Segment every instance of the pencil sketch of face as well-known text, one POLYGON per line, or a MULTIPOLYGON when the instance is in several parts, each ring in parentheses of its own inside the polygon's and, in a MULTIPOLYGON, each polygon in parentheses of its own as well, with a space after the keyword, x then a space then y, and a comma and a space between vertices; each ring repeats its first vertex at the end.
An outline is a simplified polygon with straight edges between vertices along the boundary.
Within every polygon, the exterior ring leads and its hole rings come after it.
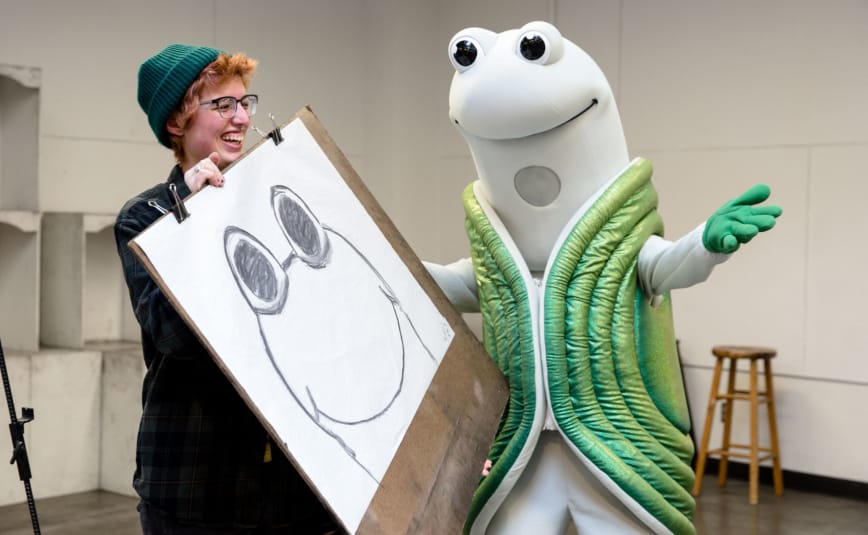
POLYGON ((230 268, 241 292, 256 315, 265 346, 275 370, 290 393, 314 421, 355 456, 348 427, 375 421, 387 411, 401 392, 405 377, 407 340, 418 336, 391 288, 363 254, 340 233, 320 223, 302 199, 285 186, 273 186, 271 192, 273 212, 292 252, 282 261, 254 236, 239 227, 227 227, 224 234, 224 248, 230 268))

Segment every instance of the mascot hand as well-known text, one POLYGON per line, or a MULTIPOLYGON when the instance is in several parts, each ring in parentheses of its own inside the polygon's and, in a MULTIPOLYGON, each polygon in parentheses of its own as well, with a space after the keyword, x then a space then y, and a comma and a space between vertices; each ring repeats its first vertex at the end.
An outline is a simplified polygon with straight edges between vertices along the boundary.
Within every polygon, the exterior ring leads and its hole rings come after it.
POLYGON ((782 212, 781 207, 772 205, 760 206, 755 205, 766 200, 770 194, 770 188, 762 183, 754 186, 740 196, 727 202, 710 217, 706 224, 702 238, 703 244, 708 251, 719 253, 733 253, 739 248, 740 244, 747 243, 760 232, 766 231, 774 227, 777 218, 782 212))

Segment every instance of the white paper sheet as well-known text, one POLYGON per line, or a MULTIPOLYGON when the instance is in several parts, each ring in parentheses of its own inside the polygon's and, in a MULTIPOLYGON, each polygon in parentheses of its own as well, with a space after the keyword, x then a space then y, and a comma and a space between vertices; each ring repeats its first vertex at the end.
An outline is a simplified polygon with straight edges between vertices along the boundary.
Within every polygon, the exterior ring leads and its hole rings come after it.
POLYGON ((147 256, 167 288, 247 396, 348 530, 356 530, 452 339, 455 334, 303 124, 298 118, 282 129, 283 143, 264 142, 227 171, 224 188, 206 188, 186 201, 190 217, 181 224, 168 215, 134 239, 147 256))

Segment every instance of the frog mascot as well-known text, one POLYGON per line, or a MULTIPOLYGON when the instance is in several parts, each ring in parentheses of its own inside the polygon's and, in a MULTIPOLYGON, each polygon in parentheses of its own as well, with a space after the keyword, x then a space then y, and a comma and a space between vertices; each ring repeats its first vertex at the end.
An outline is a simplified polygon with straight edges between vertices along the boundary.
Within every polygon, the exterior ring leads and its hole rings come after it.
POLYGON ((704 281, 715 267, 758 233, 772 228, 782 209, 762 204, 771 192, 760 184, 727 203, 697 228, 675 242, 664 240, 650 163, 641 158, 630 159, 616 103, 607 80, 592 58, 548 23, 538 21, 500 34, 481 28, 466 28, 451 39, 449 55, 455 69, 449 96, 450 116, 469 146, 479 177, 463 193, 471 257, 446 265, 426 263, 426 268, 460 311, 481 311, 484 346, 509 381, 510 395, 464 529, 470 534, 562 534, 571 518, 579 533, 659 533, 694 534, 690 424, 676 347, 668 292, 704 281))

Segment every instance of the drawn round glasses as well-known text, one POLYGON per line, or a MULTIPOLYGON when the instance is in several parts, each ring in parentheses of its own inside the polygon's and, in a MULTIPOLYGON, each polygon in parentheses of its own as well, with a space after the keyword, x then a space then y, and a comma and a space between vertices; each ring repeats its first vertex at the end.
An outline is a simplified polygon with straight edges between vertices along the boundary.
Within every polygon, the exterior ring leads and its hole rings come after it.
POLYGON ((254 94, 247 94, 238 99, 232 96, 223 96, 200 103, 200 106, 213 106, 212 110, 216 110, 221 117, 228 119, 233 117, 236 113, 239 102, 249 117, 255 116, 258 102, 258 95, 254 94))
POLYGON ((224 249, 232 272, 245 298, 253 310, 262 314, 274 314, 281 311, 287 298, 289 279, 287 272, 292 262, 297 258, 313 269, 318 269, 327 266, 332 248, 326 230, 302 199, 291 190, 283 186, 272 186, 271 191, 272 207, 280 228, 292 247, 290 254, 282 263, 255 237, 243 229, 233 226, 227 227, 224 233, 224 249))

